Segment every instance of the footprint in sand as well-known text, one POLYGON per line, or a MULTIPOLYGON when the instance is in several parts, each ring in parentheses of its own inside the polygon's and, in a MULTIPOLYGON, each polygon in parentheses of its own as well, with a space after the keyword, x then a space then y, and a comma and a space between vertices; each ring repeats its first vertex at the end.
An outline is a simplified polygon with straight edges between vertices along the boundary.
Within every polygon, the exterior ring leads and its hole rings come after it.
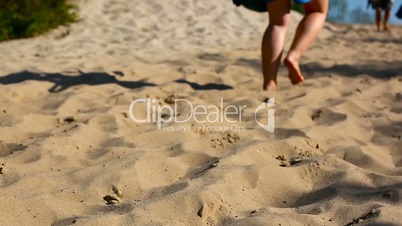
POLYGON ((21 151, 26 149, 28 147, 22 144, 10 143, 2 143, 0 140, 0 157, 4 157, 12 154, 17 151, 21 151))
POLYGON ((205 53, 203 54, 199 54, 201 55, 197 56, 198 59, 206 61, 214 61, 222 63, 223 62, 227 62, 228 60, 227 58, 222 55, 218 53, 219 54, 209 53, 205 53))
POLYGON ((218 223, 211 219, 216 219, 220 215, 222 211, 229 211, 231 205, 227 205, 222 198, 218 197, 206 196, 208 197, 203 197, 203 199, 196 213, 198 217, 202 218, 203 219, 208 222, 207 225, 214 225, 218 223))
POLYGON ((372 142, 378 145, 384 145, 389 146, 394 143, 398 142, 402 140, 402 123, 394 122, 387 125, 381 125, 375 126, 374 134, 373 135, 371 139, 372 142))
POLYGON ((102 131, 105 132, 110 132, 114 131, 118 128, 117 125, 116 118, 114 115, 106 114, 104 115, 97 116, 91 119, 90 118, 89 124, 93 124, 94 125, 102 131))
POLYGON ((5 188, 17 183, 20 179, 20 177, 16 171, 11 169, 8 169, 5 173, 5 166, 3 163, 2 166, 0 168, 0 188, 5 188))
POLYGON ((282 140, 283 139, 287 139, 294 136, 299 137, 309 138, 308 137, 303 131, 302 131, 298 129, 292 129, 280 128, 276 128, 275 131, 274 135, 276 139, 282 140))

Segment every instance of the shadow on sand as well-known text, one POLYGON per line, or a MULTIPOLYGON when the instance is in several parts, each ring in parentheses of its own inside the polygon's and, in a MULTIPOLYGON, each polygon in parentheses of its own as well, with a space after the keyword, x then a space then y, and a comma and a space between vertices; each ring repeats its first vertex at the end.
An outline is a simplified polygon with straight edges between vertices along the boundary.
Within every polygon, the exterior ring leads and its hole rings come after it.
POLYGON ((389 79, 393 77, 398 75, 402 75, 402 61, 393 61, 395 62, 383 63, 381 65, 377 62, 369 62, 365 64, 359 65, 337 64, 331 67, 326 67, 318 63, 314 63, 302 64, 302 69, 308 76, 312 75, 314 78, 314 75, 324 75, 326 76, 330 74, 336 74, 347 77, 354 77, 362 75, 367 75, 379 79, 389 79))
POLYGON ((179 80, 175 80, 174 82, 182 84, 187 84, 191 86, 194 90, 226 90, 233 89, 233 87, 228 85, 212 83, 208 83, 204 85, 200 85, 200 84, 194 82, 190 82, 184 79, 177 79, 179 80))
MULTIPOLYGON (((22 71, 20 72, 14 73, 4 76, 0 76, 0 84, 5 85, 20 83, 26 81, 30 80, 50 82, 54 84, 48 91, 52 93, 60 92, 77 85, 92 85, 115 84, 130 89, 135 89, 143 87, 152 86, 156 86, 156 84, 145 82, 144 80, 136 81, 121 81, 117 80, 115 76, 104 72, 93 72, 85 73, 80 70, 78 75, 66 75, 59 73, 41 73, 26 71, 22 71)), ((124 76, 123 72, 115 72, 116 75, 120 76, 124 76)))

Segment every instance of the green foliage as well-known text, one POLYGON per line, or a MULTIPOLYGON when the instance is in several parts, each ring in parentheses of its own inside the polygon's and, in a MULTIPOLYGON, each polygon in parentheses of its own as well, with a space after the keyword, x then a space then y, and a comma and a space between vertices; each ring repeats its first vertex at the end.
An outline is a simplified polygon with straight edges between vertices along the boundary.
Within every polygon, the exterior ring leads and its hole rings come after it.
POLYGON ((67 2, 67 0, 0 0, 0 41, 19 38, 25 38, 35 36, 46 32, 61 25, 64 25, 76 21, 77 17, 74 13, 75 6, 67 2))

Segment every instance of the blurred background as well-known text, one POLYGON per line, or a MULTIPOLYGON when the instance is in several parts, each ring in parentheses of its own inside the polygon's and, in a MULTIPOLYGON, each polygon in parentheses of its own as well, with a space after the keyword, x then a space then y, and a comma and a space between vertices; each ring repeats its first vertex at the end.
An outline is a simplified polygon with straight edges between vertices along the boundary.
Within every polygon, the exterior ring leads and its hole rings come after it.
MULTIPOLYGON (((80 0, 4 0, 0 0, 0 42, 6 40, 36 36, 44 33, 61 25, 66 25, 78 21, 77 8, 75 4, 80 0)), ((330 8, 328 17, 328 21, 339 23, 374 23, 374 10, 368 6, 368 0, 330 0, 330 8)), ((395 16, 396 12, 402 4, 402 0, 395 0, 390 21, 391 24, 402 24, 402 20, 395 16)), ((292 8, 302 12, 301 5, 293 5, 292 8)), ((233 8, 232 2, 228 0, 228 10, 233 8)))
MULTIPOLYGON (((339 23, 374 23, 375 18, 373 9, 370 7, 368 7, 367 0, 330 0, 330 8, 328 18, 329 21, 339 23)), ((402 0, 394 0, 394 5, 392 11, 390 20, 390 24, 402 24, 402 20, 397 18, 395 15, 397 11, 402 4, 402 0)))

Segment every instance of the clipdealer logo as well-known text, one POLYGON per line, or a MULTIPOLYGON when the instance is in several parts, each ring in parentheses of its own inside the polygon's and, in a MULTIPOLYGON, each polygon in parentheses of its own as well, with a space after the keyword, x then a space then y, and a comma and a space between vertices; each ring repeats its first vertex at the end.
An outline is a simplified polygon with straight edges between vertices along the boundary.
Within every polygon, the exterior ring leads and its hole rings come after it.
MULTIPOLYGON (((224 106, 223 98, 220 99, 219 106, 215 105, 194 105, 189 101, 185 99, 177 99, 173 102, 175 103, 160 105, 156 99, 148 98, 140 98, 131 102, 128 111, 129 116, 132 121, 141 124, 152 123, 156 124, 158 129, 170 131, 187 131, 191 129, 196 130, 210 130, 223 132, 228 131, 245 131, 247 127, 239 125, 242 121, 242 112, 248 107, 244 105, 237 106, 233 105, 224 106), (193 126, 187 125, 185 126, 179 125, 187 122, 206 123, 210 125, 193 126), (181 109, 187 108, 189 113, 187 116, 179 115, 179 105, 181 109), (135 112, 142 112, 141 116, 136 115, 135 112), (169 123, 175 123, 175 126, 169 126, 169 123), (224 123, 227 125, 217 125, 224 123)), ((272 98, 257 107, 254 112, 254 117, 257 124, 262 128, 272 133, 274 132, 275 110, 270 108, 275 107, 275 102, 274 98, 272 98), (267 121, 265 124, 259 117, 263 118, 265 110, 267 114, 267 121)))
POLYGON ((276 99, 272 98, 268 100, 268 101, 261 104, 256 108, 255 113, 255 120, 258 125, 268 131, 272 133, 274 133, 275 129, 275 110, 270 108, 273 108, 275 105, 275 100, 276 99), (262 123, 257 116, 257 112, 267 111, 267 118, 268 120, 266 124, 262 123))

